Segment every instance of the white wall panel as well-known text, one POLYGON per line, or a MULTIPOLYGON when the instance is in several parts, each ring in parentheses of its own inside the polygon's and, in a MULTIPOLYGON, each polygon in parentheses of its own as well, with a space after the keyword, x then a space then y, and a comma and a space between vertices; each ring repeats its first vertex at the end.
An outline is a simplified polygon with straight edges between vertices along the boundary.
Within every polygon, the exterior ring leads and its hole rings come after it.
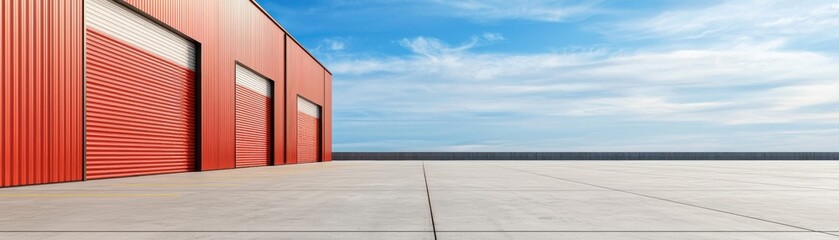
POLYGON ((320 118, 321 116, 320 106, 303 98, 298 96, 298 111, 317 118, 320 118))
POLYGON ((267 97, 272 98, 272 81, 264 78, 257 74, 242 66, 237 64, 236 67, 236 83, 247 88, 263 95, 267 97))
POLYGON ((84 9, 86 27, 120 40, 142 49, 192 70, 196 70, 196 62, 195 58, 196 48, 192 42, 172 32, 159 24, 113 0, 85 0, 84 9))

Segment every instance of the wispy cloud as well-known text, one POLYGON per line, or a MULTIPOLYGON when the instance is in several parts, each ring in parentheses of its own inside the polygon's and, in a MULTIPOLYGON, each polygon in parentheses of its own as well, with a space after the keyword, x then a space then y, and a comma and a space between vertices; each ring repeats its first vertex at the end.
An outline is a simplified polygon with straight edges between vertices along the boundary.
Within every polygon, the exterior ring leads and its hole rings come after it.
POLYGON ((505 39, 503 35, 499 33, 485 33, 481 36, 485 39, 491 41, 498 41, 505 40, 505 39))
MULTIPOLYGON (((598 7, 601 0, 458 0, 372 0, 360 1, 332 0, 318 1, 322 3, 304 8, 292 8, 281 2, 269 0, 258 0, 278 19, 284 23, 289 22, 293 23, 300 18, 309 17, 338 20, 337 24, 344 26, 351 24, 360 24, 393 27, 402 27, 416 24, 413 20, 420 19, 465 19, 475 22, 494 22, 514 20, 541 22, 565 22, 577 20, 604 13, 608 11, 598 7)), ((320 29, 325 27, 320 20, 316 22, 296 22, 302 29, 327 31, 332 29, 320 29)))
POLYGON ((782 0, 737 0, 735 1, 726 1, 720 4, 698 9, 688 9, 667 11, 654 17, 628 21, 619 25, 621 29, 626 30, 621 34, 629 34, 636 37, 690 39, 705 38, 713 38, 731 40, 745 40, 783 38, 801 39, 822 38, 839 38, 839 32, 830 30, 839 27, 839 3, 831 0, 792 1, 782 0))
MULTIPOLYGON (((351 118, 360 114, 396 114, 417 119, 451 119, 459 114, 463 121, 502 125, 525 122, 531 127, 552 131, 570 118, 603 117, 615 118, 614 124, 627 121, 654 122, 695 122, 714 125, 772 124, 829 124, 839 122, 839 114, 831 107, 819 109, 819 106, 839 106, 839 97, 835 94, 839 89, 839 63, 833 58, 816 52, 779 50, 773 42, 748 46, 725 46, 710 49, 648 50, 615 53, 607 50, 571 53, 509 54, 478 53, 471 51, 475 44, 451 45, 431 37, 417 37, 400 41, 402 45, 413 52, 413 56, 342 60, 330 64, 337 77, 336 88, 342 90, 336 93, 336 108, 340 111, 337 120, 363 122, 363 118, 351 118), (547 122, 533 119, 554 119, 547 122), (486 114, 497 116, 486 119, 486 114)), ((467 144, 454 144, 439 149, 465 150, 494 149, 472 142, 467 144)), ((719 150, 708 145, 683 145, 680 150, 719 150)), ((382 122, 376 120, 368 126, 379 128, 386 124, 403 125, 407 122, 382 122)), ((544 139, 532 139, 532 146, 543 145, 544 139)), ((495 144, 495 149, 520 148, 495 144)), ((600 150, 625 149, 617 145, 600 150)))
POLYGON ((600 11, 596 6, 598 1, 566 1, 544 0, 512 1, 504 0, 434 0, 435 3, 450 7, 454 11, 450 11, 457 16, 466 17, 478 20, 526 20, 552 22, 560 22, 590 16, 600 11))
POLYGON ((327 38, 323 40, 323 41, 327 49, 334 51, 337 51, 344 50, 346 45, 345 41, 344 41, 340 39, 331 38, 327 38))
POLYGON ((410 39, 406 38, 399 41, 399 44, 416 54, 422 55, 428 58, 433 59, 440 60, 439 56, 445 58, 449 55, 456 54, 458 55, 478 46, 490 44, 493 42, 505 40, 504 39, 503 35, 496 33, 485 33, 480 36, 474 36, 467 42, 458 46, 453 47, 436 38, 430 37, 418 37, 410 39))
POLYGON ((393 1, 375 0, 372 7, 355 1, 340 1, 322 9, 313 9, 310 14, 345 19, 361 26, 362 34, 386 28, 400 33, 379 33, 375 51, 354 39, 317 37, 318 53, 334 74, 335 151, 776 151, 832 151, 839 138, 839 49, 834 43, 839 37, 839 4, 834 1, 730 0, 670 6, 628 14, 610 1, 477 1, 473 0, 393 1), (511 47, 504 44, 527 44, 536 36, 549 39, 584 38, 599 40, 597 44, 585 45, 585 39, 560 47, 511 47), (461 24, 438 31, 402 31, 418 26, 435 28, 435 24, 461 24), (597 36, 545 35, 545 31, 565 32, 574 30, 597 36), (507 29, 533 27, 539 34, 507 29))
MULTIPOLYGON (((631 118, 661 121, 703 121, 730 124, 795 121, 804 116, 794 111, 813 105, 839 103, 839 98, 831 94, 839 77, 839 66, 833 58, 817 53, 801 51, 781 51, 769 46, 739 46, 712 50, 643 51, 615 54, 605 51, 566 54, 556 53, 534 54, 491 54, 470 52, 474 42, 453 47, 429 36, 401 40, 402 45, 414 52, 413 56, 397 58, 349 60, 330 63, 334 72, 345 76, 354 86, 347 86, 344 92, 378 98, 350 96, 346 107, 369 107, 374 103, 407 104, 420 99, 427 109, 396 107, 392 109, 376 108, 385 111, 419 111, 424 112, 443 111, 501 111, 540 115, 624 115, 631 118), (397 98, 388 92, 394 89, 403 89, 407 92, 435 95, 397 98)), ((837 121, 836 116, 824 113, 822 121, 837 121)))

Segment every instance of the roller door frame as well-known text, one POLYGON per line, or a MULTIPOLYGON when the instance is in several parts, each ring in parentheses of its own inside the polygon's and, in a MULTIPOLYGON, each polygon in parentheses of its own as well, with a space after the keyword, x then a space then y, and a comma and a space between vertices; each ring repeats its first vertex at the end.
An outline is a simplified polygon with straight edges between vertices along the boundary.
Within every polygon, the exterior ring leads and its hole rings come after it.
MULTIPOLYGON (((194 47, 194 63, 193 61, 195 91, 194 95, 195 99, 195 129, 195 151, 194 168, 190 171, 201 171, 202 167, 202 130, 203 126, 201 121, 202 117, 202 112, 201 105, 203 99, 201 94, 202 72, 202 47, 201 43, 188 35, 182 32, 136 7, 122 0, 110 0, 113 2, 126 8, 130 11, 137 14, 170 32, 182 38, 191 43, 194 47)), ((82 59, 81 63, 82 71, 82 117, 81 141, 82 149, 82 181, 88 180, 87 169, 87 84, 87 32, 88 26, 86 22, 87 18, 85 11, 82 10, 82 59)), ((84 4, 87 4, 87 0, 83 0, 83 4, 82 9, 84 9, 84 4)))
MULTIPOLYGON (((271 134, 270 138, 271 144, 269 144, 269 161, 268 166, 276 165, 276 160, 274 156, 275 149, 276 133, 277 135, 275 120, 277 114, 274 110, 277 103, 276 81, 268 77, 253 69, 239 61, 234 61, 234 67, 241 67, 254 74, 264 79, 270 83, 270 89, 272 104, 271 121, 268 122, 271 124, 271 134)), ((234 130, 236 130, 236 125, 237 115, 236 110, 237 94, 234 93, 234 109, 233 113, 234 125, 234 130)), ((234 69, 234 79, 233 83, 234 90, 238 84, 236 80, 236 72, 234 69)), ((236 137, 235 131, 234 133, 234 148, 236 147, 235 140, 236 142, 236 137)), ((234 155, 234 168, 237 168, 236 164, 235 153, 234 155)))

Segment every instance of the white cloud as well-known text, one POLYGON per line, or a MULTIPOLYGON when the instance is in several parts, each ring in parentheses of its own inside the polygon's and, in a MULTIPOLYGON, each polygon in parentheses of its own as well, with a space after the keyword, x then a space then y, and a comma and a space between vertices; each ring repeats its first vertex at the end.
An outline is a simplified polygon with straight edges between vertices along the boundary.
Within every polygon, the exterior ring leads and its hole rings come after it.
POLYGON ((345 41, 339 39, 331 38, 327 38, 323 40, 323 41, 327 49, 334 51, 340 51, 345 49, 345 45, 346 45, 345 41))
POLYGON ((489 41, 498 41, 505 40, 504 36, 502 34, 498 33, 485 33, 481 36, 483 36, 483 38, 489 41))
MULTIPOLYGON (((336 110, 346 114, 391 114, 406 118, 389 122, 372 121, 370 126, 395 126, 416 121, 431 121, 465 115, 498 114, 501 119, 464 118, 483 124, 526 124, 530 127, 553 131, 557 124, 572 118, 609 117, 616 125, 626 121, 645 122, 694 122, 723 126, 759 124, 831 124, 839 122, 839 113, 833 108, 809 109, 832 104, 839 106, 839 63, 835 58, 821 53, 778 49, 775 43, 729 46, 708 49, 642 50, 612 54, 608 51, 565 53, 514 54, 477 53, 470 50, 476 45, 472 42, 453 46, 435 38, 418 37, 400 41, 402 45, 413 52, 412 56, 340 60, 329 64, 335 75, 335 102, 336 110), (546 122, 537 119, 554 119, 546 122)), ((441 145, 437 150, 500 149, 526 149, 522 146, 471 142, 464 144, 441 145)), ((721 150, 722 145, 685 145, 686 150, 721 150)), ((676 144, 654 142, 655 136, 649 136, 646 151, 676 144)), ((627 150, 616 146, 599 150, 627 150)), ((751 144, 743 134, 743 144, 751 144)), ((593 141, 590 146, 602 146, 593 141)), ((702 136, 707 140, 713 136, 702 136)))
POLYGON ((427 37, 417 37, 413 39, 402 39, 399 43, 404 47, 417 54, 420 54, 427 57, 432 58, 449 55, 447 54, 462 52, 472 48, 478 44, 477 39, 473 38, 470 42, 464 44, 456 47, 451 47, 439 40, 439 39, 427 37))
POLYGON ((638 37, 657 37, 685 39, 720 38, 730 40, 748 40, 774 38, 793 38, 797 39, 818 38, 834 38, 839 37, 839 33, 832 30, 839 27, 839 4, 835 1, 827 0, 790 1, 784 0, 730 0, 717 5, 698 9, 688 9, 668 11, 651 18, 628 21, 618 27, 624 31, 620 34, 629 34, 638 37))
POLYGON ((510 19, 552 22, 560 22, 587 16, 594 14, 598 11, 595 7, 596 2, 588 1, 567 1, 545 0, 526 0, 522 1, 500 0, 434 0, 435 3, 452 8, 455 15, 481 20, 506 20, 510 19))
POLYGON ((495 42, 505 40, 502 34, 496 33, 485 33, 480 36, 482 37, 473 36, 469 41, 458 46, 451 46, 438 39, 430 37, 422 37, 422 36, 410 39, 403 39, 399 41, 399 44, 414 53, 422 55, 429 58, 440 59, 436 57, 444 57, 447 55, 462 53, 481 45, 486 45, 495 42))
MULTIPOLYGON (((620 38, 652 38, 658 46, 613 50, 605 48, 571 52, 497 53, 475 50, 486 44, 506 39, 501 34, 486 33, 459 44, 452 44, 433 37, 417 37, 399 41, 411 54, 407 56, 351 57, 337 58, 328 64, 335 77, 335 110, 337 127, 377 135, 378 140, 335 144, 337 148, 382 150, 376 146, 391 150, 484 151, 823 151, 833 149, 839 134, 839 61, 835 53, 800 46, 803 42, 839 39, 839 4, 832 1, 801 1, 748 0, 728 1, 709 7, 672 11, 615 25, 618 30, 607 33, 620 38), (421 140, 394 139, 393 133, 399 136, 421 140)), ((492 9, 502 9, 506 3, 462 0, 444 2, 471 17, 490 19, 523 19, 543 21, 564 21, 565 17, 553 18, 518 10, 503 16, 492 9)), ((546 2, 532 1, 530 6, 546 2)))
POLYGON ((782 111, 786 111, 793 110, 805 107, 839 102, 839 83, 835 82, 829 83, 818 83, 803 85, 798 85, 786 86, 773 89, 760 96, 761 100, 772 102, 773 110, 782 111))

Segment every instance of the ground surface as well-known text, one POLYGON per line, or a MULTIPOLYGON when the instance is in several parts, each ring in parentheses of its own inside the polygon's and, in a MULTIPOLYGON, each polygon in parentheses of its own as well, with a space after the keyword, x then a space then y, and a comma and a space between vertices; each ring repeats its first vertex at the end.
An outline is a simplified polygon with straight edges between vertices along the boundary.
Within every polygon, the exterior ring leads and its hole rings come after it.
POLYGON ((481 161, 375 162, 353 161, 149 176, 0 189, 0 239, 435 239, 618 239, 839 239, 839 162, 721 161, 611 161, 481 161))

